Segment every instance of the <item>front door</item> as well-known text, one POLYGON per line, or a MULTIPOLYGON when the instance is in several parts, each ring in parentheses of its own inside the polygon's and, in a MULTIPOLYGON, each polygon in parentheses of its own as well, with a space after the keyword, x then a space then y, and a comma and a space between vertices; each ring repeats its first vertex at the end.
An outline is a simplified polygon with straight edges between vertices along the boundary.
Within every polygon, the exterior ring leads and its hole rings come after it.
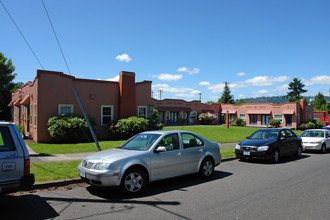
POLYGON ((286 126, 288 127, 292 127, 292 115, 285 115, 286 122, 286 126))

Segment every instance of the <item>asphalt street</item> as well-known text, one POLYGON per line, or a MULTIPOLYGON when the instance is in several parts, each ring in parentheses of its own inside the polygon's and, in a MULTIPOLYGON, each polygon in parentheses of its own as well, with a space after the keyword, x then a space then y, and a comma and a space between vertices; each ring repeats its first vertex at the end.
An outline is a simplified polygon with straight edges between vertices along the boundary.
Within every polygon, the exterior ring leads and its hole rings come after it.
POLYGON ((284 219, 329 219, 330 213, 330 154, 306 153, 300 160, 293 157, 284 158, 279 164, 274 164, 259 162, 242 162, 237 160, 225 162, 216 168, 214 178, 207 180, 200 179, 196 174, 153 183, 149 184, 146 192, 140 197, 127 197, 114 190, 102 190, 91 187, 79 187, 66 191, 41 191, 19 196, 8 195, 0 198, 0 219, 143 219, 284 219))

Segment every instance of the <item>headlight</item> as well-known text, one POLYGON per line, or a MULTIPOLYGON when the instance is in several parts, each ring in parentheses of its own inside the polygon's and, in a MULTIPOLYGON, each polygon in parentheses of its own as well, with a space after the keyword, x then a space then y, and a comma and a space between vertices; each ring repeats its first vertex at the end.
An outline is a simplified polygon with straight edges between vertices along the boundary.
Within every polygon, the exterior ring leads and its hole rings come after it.
POLYGON ((235 147, 235 149, 239 149, 237 150, 241 149, 240 145, 237 144, 235 147))
POLYGON ((269 146, 261 146, 257 148, 257 151, 267 151, 269 148, 269 146))
POLYGON ((94 168, 96 170, 106 170, 108 168, 109 164, 110 163, 97 163, 94 168))

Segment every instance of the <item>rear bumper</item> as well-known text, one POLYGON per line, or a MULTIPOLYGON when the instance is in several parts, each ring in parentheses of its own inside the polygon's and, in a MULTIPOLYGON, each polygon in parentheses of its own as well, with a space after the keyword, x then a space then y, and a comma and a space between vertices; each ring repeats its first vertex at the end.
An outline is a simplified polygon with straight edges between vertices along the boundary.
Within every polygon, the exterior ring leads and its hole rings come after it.
POLYGON ((0 183, 0 193, 6 193, 18 191, 23 189, 27 189, 34 185, 35 179, 34 174, 30 174, 29 176, 23 176, 21 179, 12 181, 4 182, 0 183))

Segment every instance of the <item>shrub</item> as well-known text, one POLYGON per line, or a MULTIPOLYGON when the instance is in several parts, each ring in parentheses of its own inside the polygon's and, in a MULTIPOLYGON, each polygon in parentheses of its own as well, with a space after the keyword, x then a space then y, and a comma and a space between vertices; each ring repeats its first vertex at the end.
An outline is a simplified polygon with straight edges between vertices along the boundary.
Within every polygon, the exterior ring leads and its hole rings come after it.
POLYGON ((149 120, 144 118, 138 118, 134 116, 126 119, 120 119, 116 125, 115 126, 115 131, 122 134, 129 135, 133 135, 140 132, 147 131, 149 127, 149 120))
POLYGON ((242 119, 240 118, 236 118, 234 122, 231 124, 234 126, 246 126, 246 122, 242 119))
POLYGON ((311 121, 306 124, 307 129, 315 129, 316 127, 316 125, 312 122, 311 121))
POLYGON ((306 124, 302 124, 299 126, 299 130, 306 130, 307 129, 307 125, 306 124))
POLYGON ((154 109, 150 119, 149 120, 149 130, 161 130, 163 128, 163 124, 159 121, 159 114, 158 110, 154 109))
POLYGON ((275 128, 280 126, 281 122, 279 119, 272 119, 269 121, 269 125, 270 125, 275 128))
POLYGON ((199 114, 198 118, 199 122, 203 125, 207 125, 211 123, 214 120, 216 120, 216 115, 209 112, 205 113, 203 113, 199 114))
POLYGON ((20 125, 17 125, 18 131, 19 129, 20 134, 23 134, 24 136, 24 126, 20 125))
POLYGON ((319 120, 317 120, 315 124, 316 124, 316 128, 322 128, 324 126, 322 122, 319 120))
POLYGON ((86 132, 88 128, 87 122, 83 118, 73 115, 65 115, 61 115, 52 117, 48 120, 48 130, 51 136, 58 139, 67 140, 78 139, 82 136, 83 132, 86 132))

